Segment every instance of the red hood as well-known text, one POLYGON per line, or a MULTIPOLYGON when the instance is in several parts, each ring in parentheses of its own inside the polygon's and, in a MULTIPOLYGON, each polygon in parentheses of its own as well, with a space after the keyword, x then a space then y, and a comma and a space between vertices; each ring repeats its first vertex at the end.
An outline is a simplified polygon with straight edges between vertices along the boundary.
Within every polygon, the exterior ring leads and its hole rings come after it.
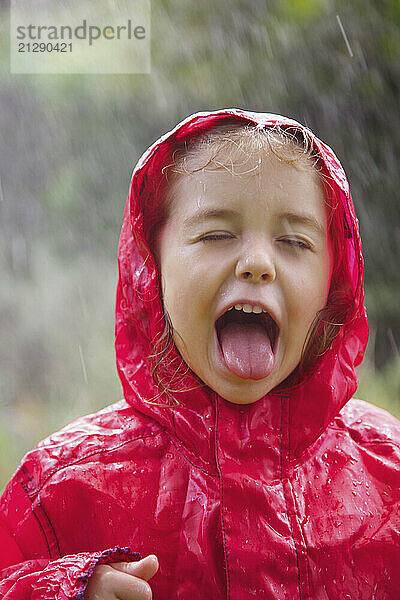
MULTIPOLYGON (((240 460, 264 460, 264 467, 276 472, 281 450, 285 451, 289 461, 296 460, 320 435, 354 393, 359 382, 355 368, 362 360, 368 338, 368 324, 364 306, 363 279, 363 261, 358 224, 344 171, 332 150, 296 121, 274 114, 249 112, 237 109, 225 109, 217 111, 197 113, 187 118, 153 144, 139 160, 133 173, 126 205, 118 250, 119 276, 116 305, 116 352, 117 366, 126 400, 138 410, 159 422, 206 461, 213 460, 215 410, 219 414, 221 425, 218 435, 224 436, 227 451, 234 461, 240 452, 240 460), (207 129, 228 119, 265 125, 293 126, 308 133, 312 138, 333 181, 334 193, 343 205, 347 222, 344 228, 346 235, 342 241, 347 261, 351 288, 354 293, 355 317, 342 328, 332 347, 320 360, 314 373, 295 387, 274 390, 252 405, 238 405, 227 402, 207 387, 198 388, 199 382, 195 374, 190 371, 182 378, 182 387, 198 389, 177 394, 178 407, 157 406, 148 402, 155 399, 157 403, 170 404, 168 398, 160 393, 152 378, 152 365, 150 356, 153 351, 152 341, 164 331, 164 322, 157 269, 147 244, 144 230, 142 205, 152 200, 146 193, 147 183, 158 181, 163 157, 167 157, 174 140, 207 129)), ((178 355, 176 350, 168 356, 170 361, 178 355)))

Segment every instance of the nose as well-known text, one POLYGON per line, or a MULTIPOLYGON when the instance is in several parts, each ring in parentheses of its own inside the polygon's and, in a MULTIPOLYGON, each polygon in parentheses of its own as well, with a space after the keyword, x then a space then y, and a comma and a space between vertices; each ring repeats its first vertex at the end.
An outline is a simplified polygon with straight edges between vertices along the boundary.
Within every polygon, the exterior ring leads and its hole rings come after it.
POLYGON ((276 274, 272 251, 265 246, 256 248, 251 246, 244 250, 236 265, 235 273, 237 278, 241 280, 253 283, 264 282, 271 282, 275 280, 276 274))

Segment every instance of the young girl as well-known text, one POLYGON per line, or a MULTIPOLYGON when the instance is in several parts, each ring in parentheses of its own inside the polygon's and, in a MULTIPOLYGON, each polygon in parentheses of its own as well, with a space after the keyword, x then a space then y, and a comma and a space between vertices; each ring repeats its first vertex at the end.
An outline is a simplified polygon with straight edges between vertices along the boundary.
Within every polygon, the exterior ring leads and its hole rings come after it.
POLYGON ((119 244, 119 277, 116 306, 116 357, 125 399, 97 413, 80 419, 37 445, 23 460, 1 499, 0 540, 1 596, 8 600, 129 600, 153 598, 157 600, 333 599, 384 600, 400 598, 399 422, 383 410, 351 398, 357 387, 356 366, 361 362, 369 331, 363 301, 363 266, 360 237, 345 175, 333 152, 301 124, 281 116, 229 109, 195 114, 158 140, 140 159, 133 174, 119 244))

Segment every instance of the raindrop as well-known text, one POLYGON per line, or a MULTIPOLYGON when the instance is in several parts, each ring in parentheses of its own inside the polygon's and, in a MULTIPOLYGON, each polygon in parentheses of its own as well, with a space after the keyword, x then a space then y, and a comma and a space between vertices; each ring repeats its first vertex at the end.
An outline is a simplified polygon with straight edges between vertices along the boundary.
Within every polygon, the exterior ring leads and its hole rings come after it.
POLYGON ((87 373, 84 359, 81 345, 79 343, 78 345, 79 351, 82 369, 85 383, 88 384, 87 373))
POLYGON ((353 52, 352 50, 346 34, 340 18, 339 15, 336 15, 336 18, 338 22, 339 26, 340 29, 346 45, 347 49, 349 53, 350 57, 353 57, 353 52))

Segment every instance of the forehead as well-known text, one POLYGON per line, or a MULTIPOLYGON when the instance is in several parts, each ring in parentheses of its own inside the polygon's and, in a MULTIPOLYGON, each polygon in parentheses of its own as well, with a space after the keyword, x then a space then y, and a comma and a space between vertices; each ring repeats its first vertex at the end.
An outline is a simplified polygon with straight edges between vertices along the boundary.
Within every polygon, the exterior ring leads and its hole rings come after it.
POLYGON ((243 212, 258 212, 260 218, 265 218, 277 211, 294 213, 307 211, 324 220, 325 214, 325 207, 323 186, 310 160, 289 164, 271 153, 261 149, 247 154, 240 148, 221 148, 218 153, 212 153, 212 149, 200 149, 195 153, 184 158, 182 172, 176 174, 169 190, 170 217, 186 218, 192 213, 207 209, 231 209, 243 212))

